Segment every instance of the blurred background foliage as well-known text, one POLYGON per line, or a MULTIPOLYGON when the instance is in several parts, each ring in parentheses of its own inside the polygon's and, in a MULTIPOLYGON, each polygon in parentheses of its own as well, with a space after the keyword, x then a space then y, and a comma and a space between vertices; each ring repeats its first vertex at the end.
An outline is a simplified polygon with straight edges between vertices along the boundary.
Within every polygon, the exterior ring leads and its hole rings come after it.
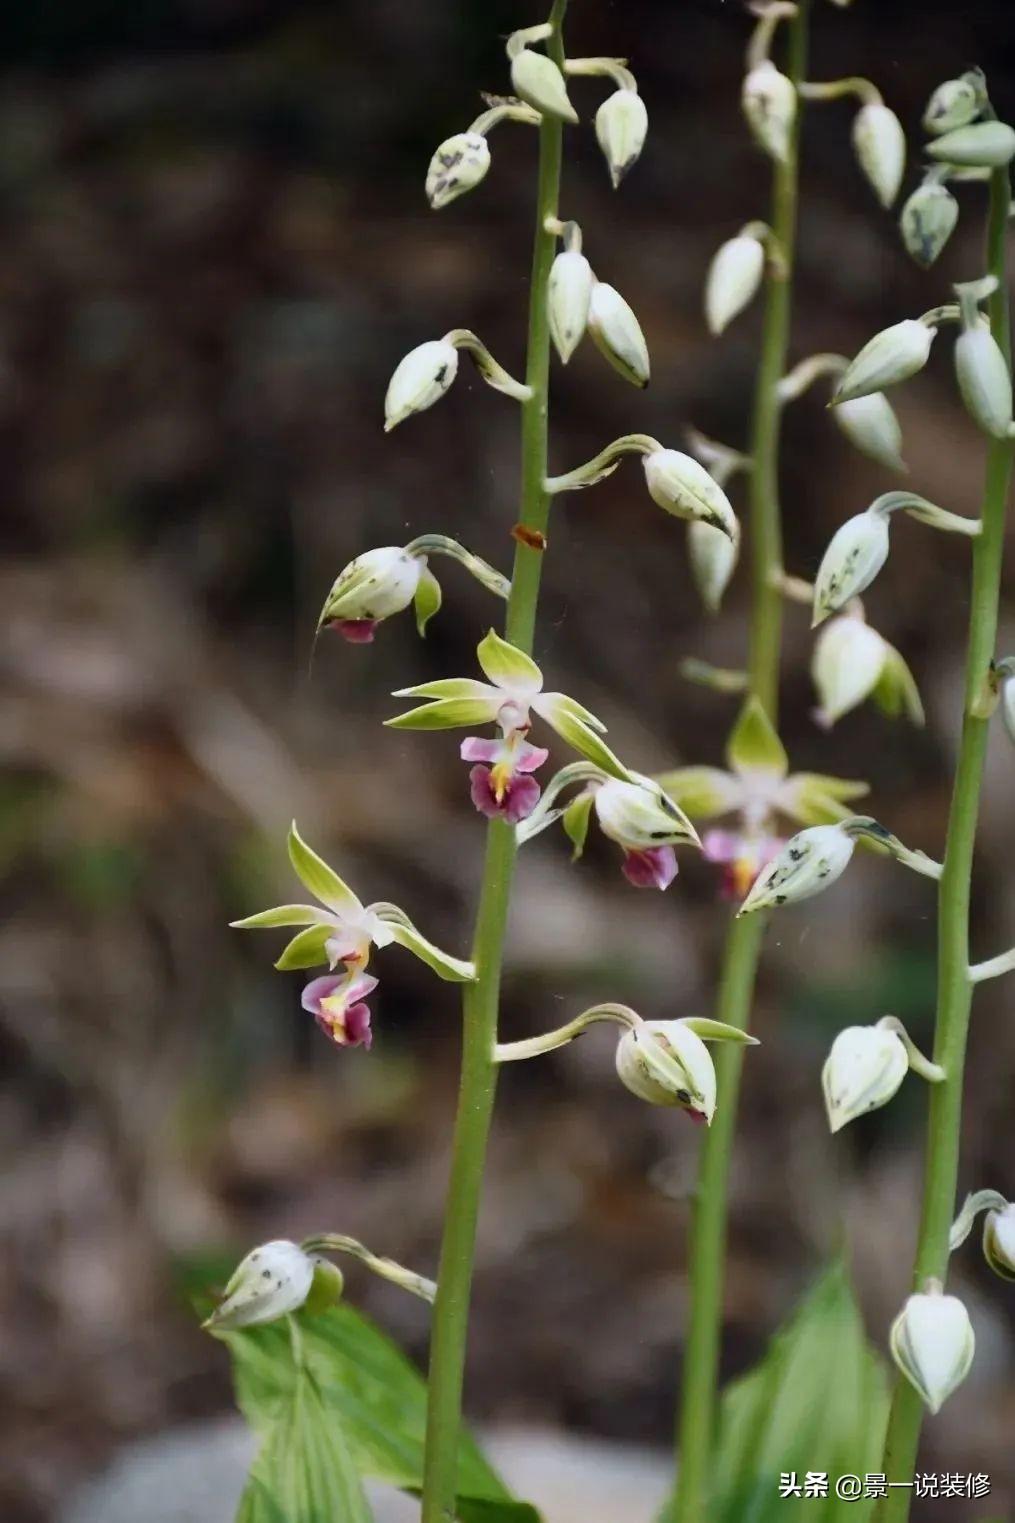
MULTIPOLYGON (((300 978, 272 973, 270 941, 229 932, 228 919, 291 896, 283 833, 292 814, 365 896, 397 899, 441 944, 465 952, 482 838, 452 737, 398 736, 380 729, 393 686, 472 669, 474 644, 494 612, 486 594, 449 566, 444 609, 425 644, 399 619, 365 651, 325 639, 308 677, 310 634, 330 579, 359 550, 442 530, 506 568, 517 492, 517 411, 466 373, 440 408, 384 439, 380 400, 394 362, 416 342, 467 323, 514 372, 521 368, 534 158, 531 134, 501 128, 485 185, 439 217, 427 213, 421 184, 432 146, 476 114, 479 91, 506 88, 501 35, 539 16, 519 3, 273 0, 49 0, 5 15, 0 119, 0 468, 4 513, 0 823, 3 1218, 0 1513, 12 1523, 39 1523, 66 1489, 126 1438, 224 1410, 231 1402, 223 1352, 197 1330, 186 1299, 255 1240, 331 1227, 426 1270, 435 1264, 456 1076, 457 997, 397 950, 381 955, 374 1052, 335 1053, 299 1009, 300 978)), ((665 1442, 680 1352, 687 1208, 698 1138, 681 1116, 641 1107, 615 1083, 610 1035, 598 1034, 504 1077, 486 1198, 470 1359, 469 1406, 485 1420, 523 1418, 615 1436, 665 1442)), ((824 1260, 845 1243, 876 1341, 905 1292, 915 1227, 925 1097, 912 1079, 891 1107, 828 1139, 818 1073, 834 1031, 893 1011, 925 1045, 933 1011, 934 898, 926 882, 865 857, 832 893, 776 919, 769 932, 734 1171, 725 1364, 731 1375, 747 1366, 824 1260)), ((711 251, 766 206, 768 172, 738 116, 745 15, 721 0, 574 0, 571 50, 630 54, 650 110, 648 149, 618 196, 612 194, 590 130, 568 132, 563 209, 582 222, 593 267, 634 302, 653 352, 653 386, 639 395, 586 346, 553 380, 553 467, 564 470, 628 429, 679 443, 686 423, 742 445, 758 338, 756 311, 710 343, 699 308, 711 251)), ((550 676, 606 718, 617 750, 641 769, 720 760, 733 702, 681 682, 684 655, 736 667, 744 654, 744 576, 710 621, 691 588, 681 527, 651 506, 632 467, 555 509, 537 654, 550 676)), ((504 1035, 523 1036, 604 997, 664 1016, 708 1010, 728 908, 709 868, 688 858, 667 896, 632 891, 602 841, 573 869, 560 838, 545 835, 523 854, 505 988, 504 1035)), ((916 669, 929 715, 919 733, 861 709, 826 735, 813 726, 806 612, 787 611, 783 733, 794 765, 870 779, 873 810, 908 842, 940 852, 954 746, 967 593, 967 546, 903 522, 867 610, 916 669)), ((963 188, 961 226, 935 270, 917 271, 850 159, 848 105, 807 108, 794 359, 820 348, 853 353, 875 328, 938 303, 951 281, 979 274, 983 191, 963 188)), ((816 1, 812 77, 870 74, 904 120, 916 160, 922 104, 938 80, 980 62, 1002 117, 1015 117, 1015 32, 1004 0, 939 6, 859 0, 846 12, 816 1)), ((969 1249, 955 1270, 980 1335, 974 1375, 928 1431, 928 1468, 992 1471, 995 1511, 1012 1495, 1012 1298, 969 1249)), ((808 577, 836 524, 893 483, 843 442, 815 390, 787 416, 783 478, 789 570, 808 577)), ((984 445, 956 402, 945 343, 899 399, 911 485, 958 512, 976 512, 984 445)), ((962 1185, 1015 1192, 1010 1133, 1015 1067, 1009 983, 978 995, 969 1068, 962 1185)), ((998 736, 992 743, 976 891, 976 956, 1015 940, 1013 758, 998 736)), ((424 1358, 425 1311, 353 1273, 349 1291, 424 1358)), ((1006 650, 1015 642, 1015 571, 1006 579, 1006 650)), ((575 90, 586 124, 599 97, 594 84, 575 90)))

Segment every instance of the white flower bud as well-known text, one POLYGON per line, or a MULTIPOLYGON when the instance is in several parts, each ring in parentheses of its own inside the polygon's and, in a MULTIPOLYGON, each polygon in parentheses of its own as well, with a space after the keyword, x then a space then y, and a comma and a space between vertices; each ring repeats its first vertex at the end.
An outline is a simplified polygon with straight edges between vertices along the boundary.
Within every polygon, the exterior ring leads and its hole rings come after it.
POLYGON ((830 727, 845 714, 863 702, 876 688, 891 648, 880 634, 858 617, 844 615, 830 621, 820 633, 815 643, 811 666, 811 672, 820 703, 816 717, 823 726, 830 727))
POLYGON ((958 202, 945 185, 932 183, 918 186, 904 203, 900 217, 900 230, 907 252, 922 268, 929 268, 937 259, 955 228, 959 213, 958 202))
POLYGON ((875 1026, 848 1027, 836 1037, 822 1071, 822 1084, 830 1130, 835 1133, 852 1120, 887 1103, 899 1089, 908 1071, 909 1061, 905 1046, 895 1032, 875 1026))
POLYGON ((358 556, 343 569, 330 590, 321 615, 322 626, 334 620, 378 622, 405 609, 413 600, 424 566, 423 560, 398 547, 380 547, 358 556))
POLYGON ((847 520, 834 534, 821 561, 814 583, 814 625, 818 624, 868 587, 885 564, 889 551, 889 533, 887 516, 867 511, 847 520))
POLYGON ((514 91, 521 99, 541 113, 571 123, 578 122, 578 116, 569 100, 563 75, 555 62, 543 53, 523 47, 511 61, 511 78, 514 91))
POLYGON ((938 135, 968 124, 974 120, 981 108, 979 93, 971 79, 965 77, 946 80, 935 89, 928 102, 921 122, 928 133, 938 135))
POLYGON ((733 573, 739 556, 740 534, 732 536, 701 520, 694 520, 688 524, 688 548, 693 579, 705 608, 711 612, 717 611, 733 573))
POLYGON ((306 1302, 314 1280, 315 1261, 296 1244, 287 1240, 274 1240, 254 1249, 240 1263, 226 1286, 224 1298, 205 1325, 217 1330, 227 1330, 274 1321, 297 1309, 306 1302))
POLYGON ((869 103, 861 107, 854 119, 852 131, 852 142, 860 166, 883 206, 890 207, 897 197, 904 173, 906 153, 905 135, 899 119, 889 108, 879 103, 869 103))
POLYGON ((882 392, 874 392, 836 405, 832 410, 836 423, 855 448, 888 469, 905 472, 905 464, 901 457, 902 435, 900 424, 893 408, 882 392))
POLYGON ((1000 685, 999 703, 1003 724, 1011 742, 1015 745, 1015 676, 1005 676, 1000 685))
POLYGON ((685 815, 660 788, 611 778, 595 790, 594 806, 599 824, 606 836, 630 850, 642 850, 684 842, 698 843, 697 833, 685 815))
POLYGON ((818 894, 841 876, 852 857, 856 841, 839 824, 810 827, 793 836, 760 874, 740 908, 739 915, 803 900, 818 894))
POLYGON ((915 319, 905 319, 874 335, 851 362, 839 383, 833 401, 837 403, 883 390, 916 374, 926 364, 935 335, 935 329, 915 319))
POLYGON ((653 450, 642 458, 649 493, 653 500, 666 511, 680 518, 703 521, 720 530, 731 539, 738 535, 739 527, 728 498, 704 467, 692 457, 674 449, 653 450))
POLYGON ((936 1414, 947 1398, 964 1379, 972 1363, 975 1347, 975 1337, 966 1309, 960 1300, 935 1289, 929 1293, 911 1295, 892 1325, 890 1336, 891 1351, 896 1364, 917 1391, 931 1412, 936 1414))
POLYGON ((983 1250, 989 1266, 996 1274, 1006 1279, 1015 1280, 1015 1204, 1010 1204, 1003 1210, 995 1210, 988 1213, 984 1222, 983 1250))
POLYGON ((713 334, 719 335, 734 317, 749 304, 758 289, 763 275, 765 254, 763 243, 755 237, 741 235, 723 243, 712 259, 707 275, 705 293, 705 310, 707 325, 713 334))
POLYGON ((930 157, 943 162, 961 166, 991 168, 1004 167, 1015 155, 1015 130, 1008 124, 996 121, 972 123, 948 132, 927 145, 926 152, 930 157))
POLYGON ((481 182, 489 169, 491 158, 488 142, 483 133, 463 132, 452 136, 440 144, 430 161, 425 184, 426 195, 432 210, 441 209, 481 182))
POLYGON ((628 303, 611 285, 596 281, 593 287, 588 314, 588 329, 598 349, 615 369, 625 378, 641 388, 647 386, 650 378, 650 362, 646 342, 637 318, 628 303))
POLYGON ((589 308, 595 281, 588 259, 577 250, 560 252, 553 261, 548 284, 548 314, 551 337, 562 361, 567 363, 584 334, 588 320, 589 308))
POLYGON ((962 330, 955 344, 955 367, 959 389, 967 410, 979 427, 993 437, 1005 438, 1012 422, 1013 410, 1012 380, 1003 354, 987 324, 962 330))
POLYGON ((747 122, 757 142, 776 160, 784 163, 789 155, 790 136, 797 110, 797 96, 792 81, 778 70, 771 61, 765 60, 750 70, 743 82, 742 105, 747 122))
POLYGON ((446 339, 424 342, 412 350, 400 361, 389 382, 385 399, 385 432, 391 430, 410 415, 427 409, 442 397, 454 381, 458 367, 458 351, 446 339))
POLYGON ((615 189, 640 156, 646 138, 648 123, 647 110, 641 97, 636 91, 621 87, 605 99, 596 112, 595 123, 596 137, 607 163, 612 183, 615 189))
POLYGON ((645 1021, 622 1036, 616 1054, 617 1072, 624 1085, 639 1098, 655 1105, 680 1106, 696 1113, 710 1123, 715 1111, 716 1097, 716 1081, 713 1061, 704 1042, 682 1021, 645 1021), (675 1066, 675 1071, 668 1073, 652 1062, 651 1043, 656 1043, 675 1066))

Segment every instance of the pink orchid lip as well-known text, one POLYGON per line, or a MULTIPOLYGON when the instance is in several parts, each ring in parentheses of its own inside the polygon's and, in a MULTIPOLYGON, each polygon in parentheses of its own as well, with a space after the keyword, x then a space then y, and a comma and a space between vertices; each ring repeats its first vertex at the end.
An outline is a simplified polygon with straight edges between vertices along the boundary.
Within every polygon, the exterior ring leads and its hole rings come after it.
POLYGON ((537 781, 529 776, 517 775, 509 779, 498 800, 490 767, 478 764, 470 770, 470 797, 475 808, 487 818, 502 818, 515 825, 531 814, 539 800, 541 789, 537 781))
POLYGON ((322 1032, 335 1044, 341 1046, 363 1046, 369 1050, 372 1041, 371 1014, 365 1000, 378 985, 378 981, 369 974, 348 972, 342 975, 326 975, 313 980, 305 986, 301 996, 301 1006, 313 1015, 322 1032), (325 1008, 324 1002, 336 996, 343 1002, 341 1011, 331 1012, 325 1008))
POLYGON ((672 846, 626 849, 622 869, 624 875, 633 886, 663 890, 669 887, 678 871, 676 854, 672 846))
POLYGON ((356 644, 373 643, 376 628, 379 621, 368 619, 350 620, 334 619, 324 626, 339 633, 347 642, 356 644))
POLYGON ((703 1112, 690 1107, 685 1107, 685 1113, 694 1125, 699 1125, 704 1124, 707 1120, 706 1114, 703 1112))

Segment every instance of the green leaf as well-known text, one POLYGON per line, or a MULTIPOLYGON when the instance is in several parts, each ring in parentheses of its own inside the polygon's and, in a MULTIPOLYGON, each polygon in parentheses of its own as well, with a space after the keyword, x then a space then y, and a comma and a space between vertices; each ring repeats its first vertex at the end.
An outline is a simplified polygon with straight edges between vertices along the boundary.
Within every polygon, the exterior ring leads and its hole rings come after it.
POLYGON ((334 933, 334 927, 326 924, 312 926, 298 933, 287 945, 274 965, 277 971, 292 971, 312 968, 330 962, 326 950, 326 943, 334 933))
POLYGON ((541 691, 543 681, 542 672, 538 666, 528 655, 500 637, 491 629, 477 647, 477 657, 481 668, 490 681, 506 691, 526 695, 541 691))
POLYGON ((589 827, 590 813, 595 799, 591 792, 585 791, 572 800, 563 813, 562 822, 564 830, 573 846, 572 861, 578 860, 582 855, 589 827))
POLYGON ((288 851, 293 867, 304 886, 325 905, 339 914, 358 913, 363 908, 357 897, 332 868, 327 864, 302 840, 294 820, 291 827, 288 840, 288 851))
POLYGON ((442 595, 440 585, 436 578, 428 568, 423 568, 414 595, 414 606, 417 628, 420 637, 424 637, 427 623, 439 611, 442 601, 442 595))
POLYGON ((760 701, 753 694, 745 702, 728 741, 726 755, 730 769, 738 774, 761 772, 780 778, 785 776, 788 769, 788 759, 784 748, 760 701))
POLYGON ((440 699, 417 707, 384 722, 387 727, 395 729, 428 731, 464 727, 489 723, 495 719, 500 703, 499 699, 462 698, 458 699, 440 699))
POLYGON ((530 1504, 511 1500, 458 1496, 456 1500, 456 1512, 459 1523, 541 1523, 540 1513, 530 1504))
POLYGON ((744 790, 740 780, 722 769, 703 766, 676 769, 656 776, 655 780, 667 795, 692 819, 706 819, 730 812, 738 808, 744 800, 744 790))

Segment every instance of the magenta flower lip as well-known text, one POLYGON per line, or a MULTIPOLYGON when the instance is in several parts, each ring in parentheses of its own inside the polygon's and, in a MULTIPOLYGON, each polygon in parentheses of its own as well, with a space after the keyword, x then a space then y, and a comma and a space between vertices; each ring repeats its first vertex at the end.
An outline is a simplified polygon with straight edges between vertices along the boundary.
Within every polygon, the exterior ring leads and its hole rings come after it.
POLYGON ((369 619, 335 619, 326 624, 325 628, 335 630, 349 643, 358 644, 372 643, 375 637, 375 632, 378 621, 369 619))
POLYGON ((669 887, 678 871, 676 853, 671 845, 640 849, 626 849, 622 869, 624 875, 633 886, 663 890, 669 887))

